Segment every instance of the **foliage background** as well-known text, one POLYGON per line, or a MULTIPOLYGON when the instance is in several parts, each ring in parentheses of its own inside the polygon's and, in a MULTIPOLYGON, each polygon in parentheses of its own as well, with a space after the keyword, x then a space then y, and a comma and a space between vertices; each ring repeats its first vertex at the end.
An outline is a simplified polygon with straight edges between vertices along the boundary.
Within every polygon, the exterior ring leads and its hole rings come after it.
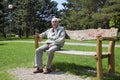
POLYGON ((0 35, 6 37, 7 34, 10 34, 10 28, 9 30, 10 20, 10 11, 13 13, 11 13, 12 19, 12 27, 11 32, 16 35, 19 35, 20 38, 24 36, 28 37, 27 38, 31 35, 33 35, 36 33, 40 33, 46 30, 51 27, 51 23, 50 21, 52 17, 57 17, 61 19, 60 25, 64 26, 66 30, 67 29, 74 30, 78 30, 94 28, 105 28, 107 29, 113 27, 118 28, 120 32, 120 0, 66 0, 66 2, 62 4, 64 7, 63 9, 59 10, 57 8, 57 2, 49 0, 0 0, 0 35), (9 4, 13 4, 13 9, 11 10, 7 9, 9 4))

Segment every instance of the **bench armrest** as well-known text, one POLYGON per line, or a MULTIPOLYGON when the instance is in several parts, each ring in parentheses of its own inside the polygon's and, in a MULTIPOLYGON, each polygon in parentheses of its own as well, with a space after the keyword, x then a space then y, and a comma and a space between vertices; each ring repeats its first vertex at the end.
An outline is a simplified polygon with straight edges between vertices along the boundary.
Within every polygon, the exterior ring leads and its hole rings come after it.
POLYGON ((106 40, 115 41, 119 38, 115 37, 100 37, 100 40, 106 40))

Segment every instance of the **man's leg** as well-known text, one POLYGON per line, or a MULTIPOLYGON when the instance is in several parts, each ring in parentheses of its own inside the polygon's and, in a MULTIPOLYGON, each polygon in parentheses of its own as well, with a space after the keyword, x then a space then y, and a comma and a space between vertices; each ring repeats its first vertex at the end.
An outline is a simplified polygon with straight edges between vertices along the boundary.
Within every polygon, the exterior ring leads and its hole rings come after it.
POLYGON ((43 51, 44 51, 49 48, 47 44, 44 44, 44 45, 36 49, 36 63, 39 68, 42 68, 42 59, 43 51))
POLYGON ((37 70, 33 72, 35 73, 39 73, 42 72, 42 67, 43 69, 42 64, 42 59, 43 51, 44 51, 49 48, 47 44, 44 44, 44 45, 36 49, 36 52, 35 63, 37 67, 37 70))
POLYGON ((61 48, 57 46, 54 46, 50 47, 47 51, 48 56, 47 61, 46 68, 50 69, 51 68, 51 64, 54 56, 54 52, 60 49, 61 48))

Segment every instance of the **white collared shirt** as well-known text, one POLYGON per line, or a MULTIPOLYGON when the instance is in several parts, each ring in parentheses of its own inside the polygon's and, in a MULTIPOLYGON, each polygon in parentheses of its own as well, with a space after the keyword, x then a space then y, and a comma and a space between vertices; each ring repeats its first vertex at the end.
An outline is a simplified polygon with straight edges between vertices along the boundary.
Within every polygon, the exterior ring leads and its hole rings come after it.
POLYGON ((56 45, 62 47, 64 45, 65 39, 65 31, 63 27, 59 26, 55 29, 51 28, 44 32, 39 35, 43 37, 44 37, 48 38, 47 39, 46 43, 50 43, 54 45, 56 45))

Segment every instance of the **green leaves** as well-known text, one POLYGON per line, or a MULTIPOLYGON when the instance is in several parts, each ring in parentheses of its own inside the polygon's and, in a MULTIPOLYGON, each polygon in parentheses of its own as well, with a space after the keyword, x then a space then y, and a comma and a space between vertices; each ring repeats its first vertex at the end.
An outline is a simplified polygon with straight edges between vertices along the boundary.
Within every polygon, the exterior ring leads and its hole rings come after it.
MULTIPOLYGON (((117 24, 113 26, 120 28, 118 27, 118 23, 120 23, 119 18, 120 18, 119 14, 120 16, 120 1, 118 0, 108 0, 110 1, 106 0, 83 0, 85 1, 81 0, 67 0, 67 3, 64 3, 65 10, 64 8, 63 13, 65 14, 64 18, 68 20, 66 20, 67 24, 66 22, 67 26, 66 24, 67 27, 65 28, 69 29, 73 29, 72 27, 76 26, 75 27, 74 29, 79 29, 94 28, 100 28, 98 27, 105 28, 110 28, 109 23, 109 22, 112 18, 116 16, 117 17, 115 21, 114 19, 114 23, 117 19, 117 23, 114 24, 117 24), (78 7, 78 4, 81 8, 79 10, 75 9, 78 7)), ((64 24, 64 21, 63 22, 64 24)))

